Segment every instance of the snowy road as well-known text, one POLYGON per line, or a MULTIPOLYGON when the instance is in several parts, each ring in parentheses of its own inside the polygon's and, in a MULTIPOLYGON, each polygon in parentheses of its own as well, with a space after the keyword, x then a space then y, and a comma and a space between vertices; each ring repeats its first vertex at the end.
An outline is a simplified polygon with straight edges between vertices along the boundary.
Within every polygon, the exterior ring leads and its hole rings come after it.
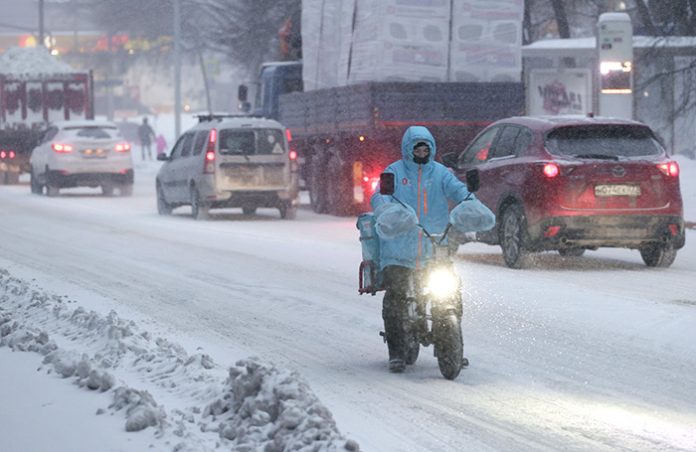
POLYGON ((464 342, 466 354, 472 364, 452 383, 441 378, 430 348, 422 350, 418 363, 399 376, 386 371, 386 347, 381 341, 381 297, 358 296, 356 285, 360 251, 354 219, 337 218, 301 210, 296 221, 280 221, 277 211, 261 209, 255 217, 232 211, 216 215, 208 222, 192 222, 183 208, 172 217, 159 217, 155 210, 153 168, 140 168, 133 198, 104 198, 89 190, 66 191, 59 199, 30 195, 27 185, 0 189, 0 266, 45 288, 79 299, 89 297, 124 316, 131 314, 156 324, 161 331, 199 343, 220 363, 255 355, 300 372, 332 413, 342 433, 356 440, 364 451, 557 450, 696 450, 696 234, 688 230, 687 243, 670 269, 645 268, 637 251, 602 250, 566 260, 555 254, 541 254, 537 267, 523 271, 506 269, 498 248, 470 244, 459 249, 458 266, 465 284, 464 342))

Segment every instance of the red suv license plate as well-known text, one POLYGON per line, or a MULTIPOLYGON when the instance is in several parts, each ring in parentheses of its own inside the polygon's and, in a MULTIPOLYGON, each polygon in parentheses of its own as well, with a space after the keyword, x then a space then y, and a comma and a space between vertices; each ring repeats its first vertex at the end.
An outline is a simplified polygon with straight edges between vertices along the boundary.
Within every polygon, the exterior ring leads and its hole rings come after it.
POLYGON ((641 192, 640 186, 636 185, 595 185, 595 196, 601 197, 616 196, 640 196, 641 192))

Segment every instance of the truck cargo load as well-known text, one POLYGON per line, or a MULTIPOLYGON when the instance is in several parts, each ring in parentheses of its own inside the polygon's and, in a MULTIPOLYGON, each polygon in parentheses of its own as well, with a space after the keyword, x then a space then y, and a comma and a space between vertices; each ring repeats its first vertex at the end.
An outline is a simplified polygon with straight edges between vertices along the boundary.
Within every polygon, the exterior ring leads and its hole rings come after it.
MULTIPOLYGON (((429 128, 436 140, 439 155, 461 150, 486 126, 501 118, 524 114, 525 92, 521 77, 521 33, 523 0, 350 0, 339 2, 308 0, 302 2, 302 61, 266 63, 261 68, 253 115, 275 118, 290 130, 292 148, 299 154, 300 172, 314 212, 348 216, 369 209, 369 200, 381 172, 389 163, 401 158, 400 145, 403 133, 409 126, 420 125, 429 128)), ((248 108, 246 87, 241 88, 240 101, 248 108)))

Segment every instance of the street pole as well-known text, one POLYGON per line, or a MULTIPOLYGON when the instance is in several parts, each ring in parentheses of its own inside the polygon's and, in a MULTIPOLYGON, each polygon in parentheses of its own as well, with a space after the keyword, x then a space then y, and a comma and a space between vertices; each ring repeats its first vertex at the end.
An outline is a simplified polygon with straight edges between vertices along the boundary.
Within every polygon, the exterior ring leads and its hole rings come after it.
POLYGON ((114 114, 114 104, 113 87, 111 83, 113 79, 113 74, 115 74, 115 62, 113 44, 113 37, 114 33, 111 31, 107 31, 107 52, 109 59, 109 64, 110 70, 106 77, 107 101, 107 120, 113 120, 114 114))
POLYGON ((39 0, 38 4, 39 8, 39 46, 45 46, 44 39, 44 33, 45 35, 44 26, 44 0, 39 0))
POLYGON ((175 140, 179 138, 181 129, 181 119, 180 115, 181 109, 181 60, 180 37, 180 0, 174 0, 174 50, 175 82, 174 104, 175 130, 175 140))

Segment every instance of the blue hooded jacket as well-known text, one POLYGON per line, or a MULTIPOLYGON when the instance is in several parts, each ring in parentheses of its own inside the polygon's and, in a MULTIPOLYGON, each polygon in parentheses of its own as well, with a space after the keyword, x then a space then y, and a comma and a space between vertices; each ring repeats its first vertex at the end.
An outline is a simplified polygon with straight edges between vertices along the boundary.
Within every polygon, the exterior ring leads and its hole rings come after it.
MULTIPOLYGON (((449 221, 449 201, 459 203, 470 195, 466 185, 443 165, 435 161, 436 149, 435 140, 427 128, 422 126, 411 126, 405 132, 401 143, 402 159, 389 165, 384 171, 395 175, 395 197, 405 204, 413 208, 421 225, 430 233, 443 233, 449 221), (419 142, 427 142, 431 149, 428 163, 418 164, 413 161, 413 148, 419 142)), ((432 255, 431 244, 420 229, 415 229, 400 237, 388 240, 380 238, 380 263, 381 269, 389 265, 397 265, 412 268, 420 268, 432 255)), ((386 203, 397 202, 390 196, 381 195, 378 188, 371 198, 373 211, 386 203)))

